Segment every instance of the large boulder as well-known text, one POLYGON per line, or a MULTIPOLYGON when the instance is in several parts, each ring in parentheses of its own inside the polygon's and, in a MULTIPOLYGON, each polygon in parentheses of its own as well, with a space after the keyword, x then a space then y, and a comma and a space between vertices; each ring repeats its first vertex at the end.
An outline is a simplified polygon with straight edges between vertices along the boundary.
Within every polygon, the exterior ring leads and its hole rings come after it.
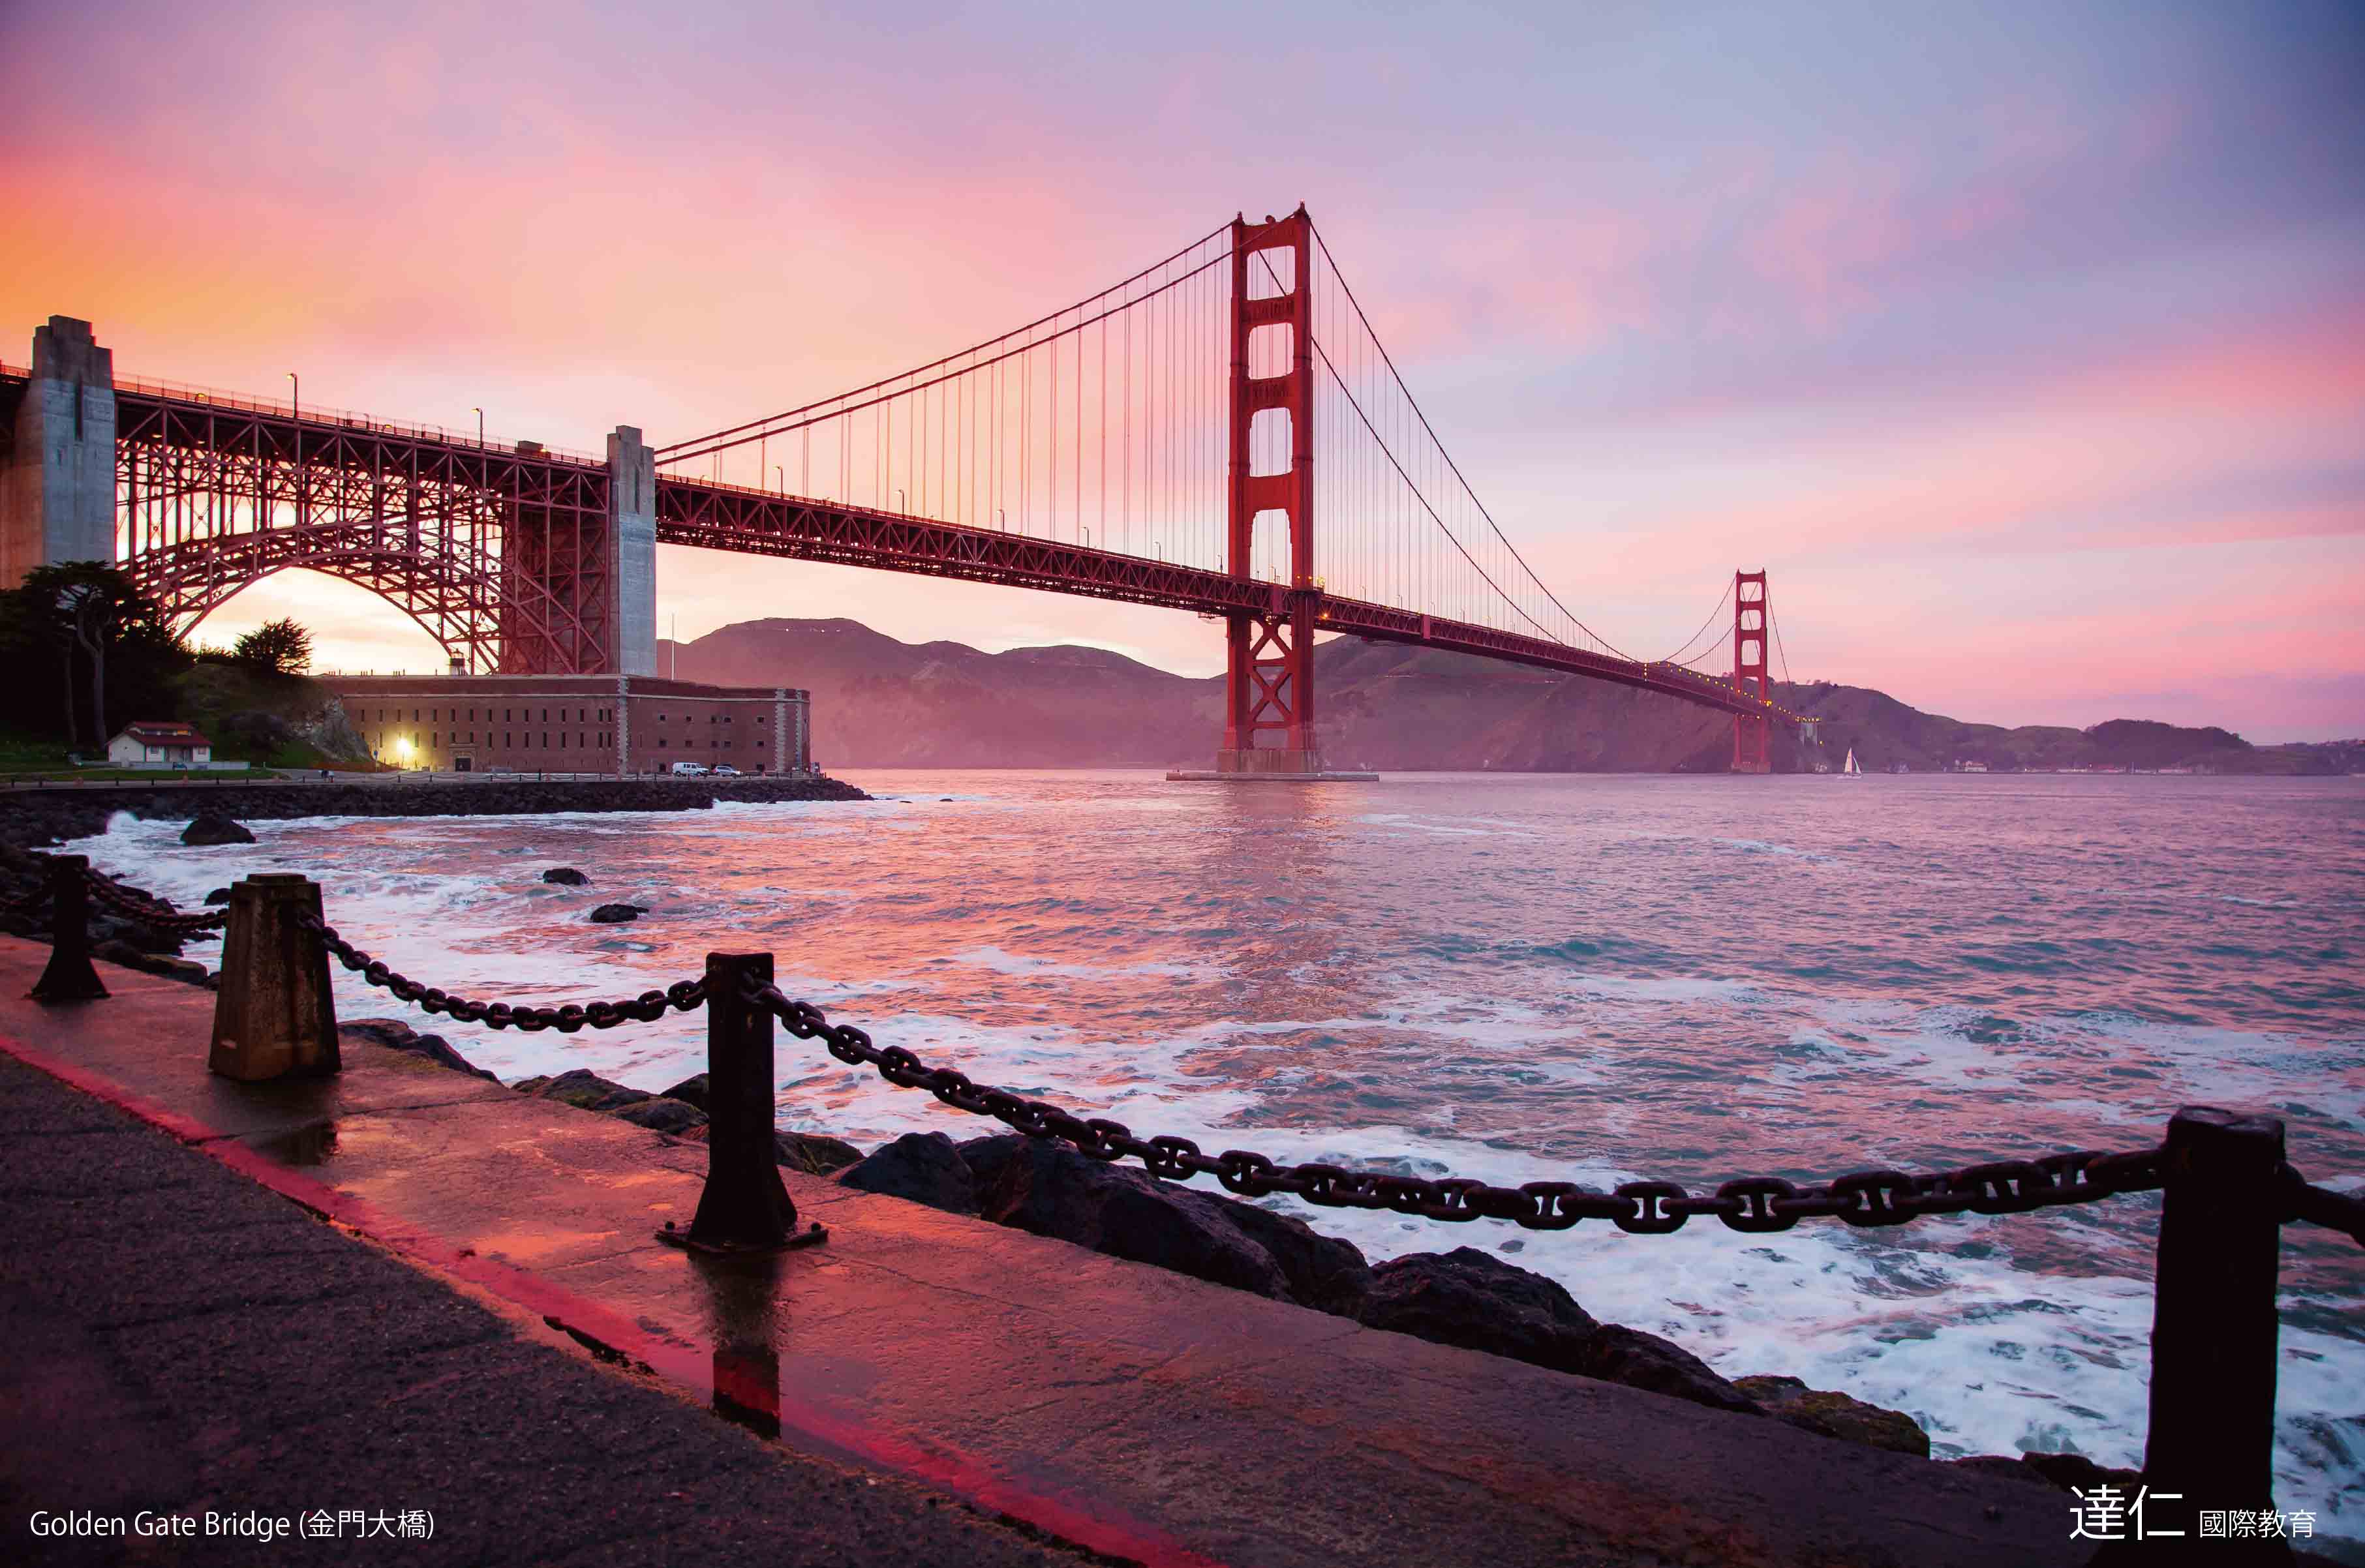
POLYGON ((584 886, 588 884, 588 878, 580 870, 569 868, 555 868, 544 870, 541 879, 544 883, 571 886, 584 886))
POLYGON ((1577 1370, 1586 1375, 1735 1413, 1762 1414, 1764 1410, 1750 1395, 1707 1366, 1700 1359, 1664 1338, 1620 1325, 1605 1325, 1586 1347, 1577 1370))
MULTIPOLYGON (((805 1175, 826 1177, 861 1161, 864 1152, 847 1141, 823 1135, 775 1130, 775 1163, 805 1175)), ((678 1135, 690 1141, 706 1142, 711 1137, 712 1123, 703 1116, 694 1125, 687 1126, 678 1135)))
POLYGON ((206 906, 219 906, 229 904, 232 893, 228 887, 210 890, 205 896, 203 902, 206 906))
POLYGON ((390 1048, 425 1057, 445 1067, 498 1083, 498 1075, 469 1061, 439 1035, 417 1033, 407 1022, 393 1018, 368 1018, 341 1021, 339 1034, 390 1048))
POLYGON ((118 966, 197 985, 207 985, 210 977, 205 964, 146 949, 118 938, 96 941, 90 949, 95 958, 118 966))
POLYGON ((588 1110, 609 1113, 656 1097, 610 1081, 579 1068, 555 1076, 529 1078, 513 1086, 520 1092, 588 1110))
POLYGON ((1418 1253, 1385 1261, 1370 1270, 1370 1295, 1361 1318, 1366 1326, 1519 1360, 1566 1372, 1581 1372, 1584 1348, 1601 1327, 1558 1282, 1474 1249, 1463 1246, 1445 1254, 1418 1253))
POLYGON ((897 1197, 958 1214, 973 1215, 979 1212, 975 1179, 951 1138, 942 1132, 904 1134, 840 1172, 835 1180, 848 1188, 897 1197))
POLYGON ((1910 1416, 1859 1401, 1840 1392, 1812 1390, 1796 1377, 1764 1375, 1740 1378, 1732 1384, 1779 1420, 1820 1435, 1927 1459, 1931 1451, 1927 1433, 1910 1416))
POLYGON ((672 1086, 662 1092, 665 1097, 682 1101, 705 1111, 711 1111, 708 1088, 709 1080, 707 1072, 701 1072, 672 1086))
POLYGON ((1280 1300, 1288 1299, 1287 1282, 1274 1260, 1203 1198, 1171 1187, 1142 1172, 1092 1159, 1054 1143, 1014 1135, 984 1141, 1010 1146, 987 1159, 980 1173, 980 1209, 983 1217, 1003 1225, 1280 1300))
POLYGON ((1372 1287, 1372 1270, 1359 1249, 1342 1239, 1323 1236, 1302 1219, 1248 1202, 1211 1193, 1193 1194, 1218 1207, 1223 1215, 1272 1257, 1288 1282, 1292 1300, 1315 1309, 1355 1319, 1361 1316, 1372 1287))
POLYGON ((207 810, 199 812, 184 832, 180 842, 186 846, 207 846, 239 844, 251 844, 256 842, 254 835, 245 827, 219 812, 207 810))
POLYGON ((2121 1488, 2124 1495, 2133 1495, 2141 1480, 2139 1471, 2105 1467, 2081 1454, 2027 1451, 2017 1458, 2002 1455, 1974 1456, 1946 1462, 1958 1468, 2051 1487, 2057 1490, 2092 1492, 2098 1485, 2108 1484, 2121 1488))
POLYGON ((1369 1287, 1369 1271, 1352 1245, 1319 1236, 1300 1221, 1227 1198, 1194 1192, 1128 1167, 1095 1160, 1057 1144, 1015 1134, 970 1140, 958 1147, 976 1185, 980 1214, 993 1221, 1271 1297, 1351 1314, 1369 1287))
POLYGON ((826 1176, 855 1164, 864 1158, 862 1149, 845 1140, 824 1135, 779 1131, 775 1134, 777 1164, 814 1176, 826 1176))
POLYGON ((1366 1325, 1642 1389, 1735 1413, 1761 1414, 1756 1404, 1689 1352, 1657 1336, 1620 1326, 1598 1324, 1557 1282, 1465 1246, 1445 1254, 1413 1254, 1383 1263, 1371 1271, 1371 1296, 1361 1316, 1366 1325))
POLYGON ((685 1137, 702 1132, 709 1121, 706 1113, 689 1103, 664 1096, 654 1096, 622 1105, 611 1113, 619 1118, 669 1136, 685 1137))
POLYGON ((643 907, 628 903, 616 902, 600 905, 590 912, 588 918, 593 924, 621 924, 632 922, 645 911, 643 907))

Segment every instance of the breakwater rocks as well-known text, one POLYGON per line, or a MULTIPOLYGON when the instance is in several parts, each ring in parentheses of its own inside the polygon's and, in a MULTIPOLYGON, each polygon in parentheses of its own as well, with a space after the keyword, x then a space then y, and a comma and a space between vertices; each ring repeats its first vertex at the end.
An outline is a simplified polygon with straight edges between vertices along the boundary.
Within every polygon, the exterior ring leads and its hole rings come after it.
MULTIPOLYGON (((0 840, 22 847, 46 846, 102 832, 115 812, 125 812, 143 820, 220 819, 228 823, 313 817, 423 817, 707 810, 719 801, 868 801, 867 793, 837 779, 641 778, 558 780, 488 776, 465 780, 391 775, 366 782, 295 782, 276 784, 81 786, 51 790, 21 790, 0 794, 0 840)), ((189 842, 223 842, 209 836, 189 842)))
MULTIPOLYGON (((1007 1132, 957 1142, 944 1133, 905 1134, 867 1156, 841 1139, 779 1132, 778 1162, 869 1192, 967 1215, 1396 1332, 1641 1389, 1726 1411, 1777 1419, 1824 1437, 1929 1457, 1928 1436, 1911 1417, 1780 1376, 1727 1380, 1688 1351, 1657 1335, 1594 1319, 1559 1282, 1474 1248, 1413 1254, 1372 1266, 1353 1244, 1322 1235, 1300 1219, 1248 1202, 1161 1180, 1132 1167, 1092 1159, 1059 1144, 1007 1132)), ((704 1074, 655 1095, 580 1070, 520 1081, 517 1090, 631 1121, 667 1135, 703 1142, 707 1120, 704 1074)), ((2068 1484, 2052 1473, 2002 1455, 1961 1462, 2047 1484, 2068 1484)))
MULTIPOLYGON (((205 964, 180 958, 185 942, 214 942, 219 934, 208 932, 185 935, 157 928, 93 899, 87 905, 85 926, 95 957, 101 960, 201 985, 215 983, 205 964)), ((44 896, 48 876, 47 857, 30 853, 14 844, 0 839, 0 933, 43 941, 50 940, 50 907, 44 896)), ((113 878, 101 879, 113 886, 123 887, 113 878)))

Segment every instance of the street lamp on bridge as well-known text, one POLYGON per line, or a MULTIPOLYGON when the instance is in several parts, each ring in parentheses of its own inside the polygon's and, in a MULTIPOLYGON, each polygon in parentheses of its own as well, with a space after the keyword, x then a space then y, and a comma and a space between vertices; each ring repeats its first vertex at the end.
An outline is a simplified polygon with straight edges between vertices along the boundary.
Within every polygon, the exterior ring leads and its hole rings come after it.
POLYGON ((476 414, 478 420, 478 443, 480 447, 484 446, 486 438, 485 419, 485 413, 482 408, 478 407, 471 409, 476 414))
POLYGON ((291 415, 300 418, 300 384, 297 373, 290 371, 286 374, 291 384, 291 415))

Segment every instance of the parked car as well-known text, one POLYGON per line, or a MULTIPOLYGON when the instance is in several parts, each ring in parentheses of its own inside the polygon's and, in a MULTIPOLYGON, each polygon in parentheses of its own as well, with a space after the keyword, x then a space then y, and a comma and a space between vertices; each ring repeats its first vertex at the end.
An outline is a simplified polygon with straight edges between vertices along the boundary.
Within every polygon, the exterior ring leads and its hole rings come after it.
POLYGON ((481 770, 489 775, 513 775, 516 770, 511 765, 493 764, 481 770))
POLYGON ((712 775, 719 777, 740 777, 740 770, 729 764, 718 764, 711 769, 712 775))
POLYGON ((668 770, 673 776, 705 776, 709 770, 705 766, 692 761, 677 761, 672 763, 668 770))

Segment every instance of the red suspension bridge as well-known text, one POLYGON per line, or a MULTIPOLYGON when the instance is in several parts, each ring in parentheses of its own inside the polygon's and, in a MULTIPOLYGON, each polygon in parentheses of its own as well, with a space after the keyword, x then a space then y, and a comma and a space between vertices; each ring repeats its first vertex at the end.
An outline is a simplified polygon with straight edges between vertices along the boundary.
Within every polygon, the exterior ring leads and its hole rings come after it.
POLYGON ((1769 654, 1779 645, 1763 572, 1738 573, 1697 633, 1666 657, 1641 658, 1596 634, 1537 575, 1485 508, 1413 397, 1305 208, 1255 224, 1238 218, 1115 286, 996 338, 837 396, 657 449, 619 426, 603 458, 331 410, 118 377, 85 323, 58 317, 36 334, 33 366, 0 375, 0 571, 10 583, 43 561, 118 561, 186 630, 246 586, 291 566, 319 570, 371 588, 435 636, 461 669, 517 674, 655 673, 655 543, 665 543, 988 582, 1194 611, 1226 625, 1227 681, 1220 772, 1295 774, 1323 771, 1312 649, 1328 633, 1445 649, 1650 689, 1734 715, 1736 771, 1765 771, 1770 724, 1798 718, 1771 700, 1769 654))

